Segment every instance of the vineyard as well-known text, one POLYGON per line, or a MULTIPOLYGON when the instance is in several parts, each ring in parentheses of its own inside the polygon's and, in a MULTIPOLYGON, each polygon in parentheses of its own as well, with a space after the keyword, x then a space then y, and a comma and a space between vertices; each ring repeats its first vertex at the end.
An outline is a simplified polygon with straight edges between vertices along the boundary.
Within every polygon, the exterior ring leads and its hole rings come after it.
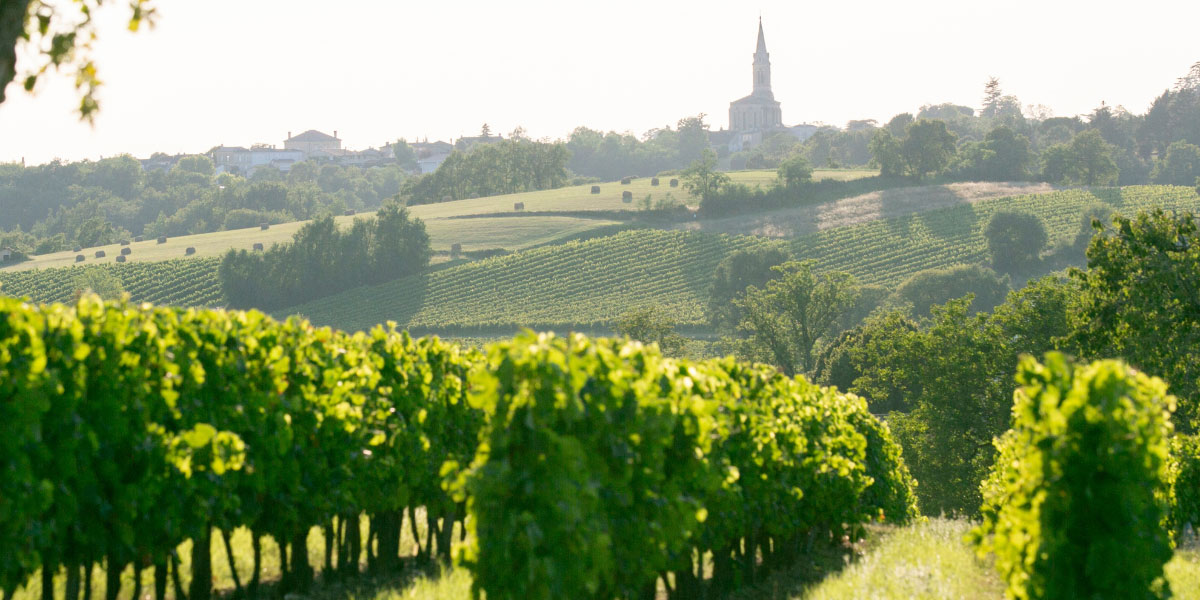
POLYGON ((917 514, 913 484, 889 431, 858 398, 730 359, 697 362, 668 359, 639 343, 527 333, 479 353, 382 327, 351 336, 294 319, 281 323, 255 312, 138 308, 85 295, 76 306, 0 303, 0 463, 7 466, 0 488, 0 590, 10 599, 19 587, 41 586, 43 600, 90 598, 92 572, 100 566, 109 600, 120 595, 123 571, 135 564, 134 598, 148 575, 156 599, 208 600, 213 594, 212 547, 241 527, 250 530, 255 548, 248 581, 234 580, 236 597, 258 597, 264 546, 275 549, 284 575, 276 591, 306 593, 316 576, 307 551, 311 528, 322 528, 325 546, 322 580, 395 574, 405 561, 447 560, 456 529, 466 528, 463 562, 488 598, 639 598, 662 581, 678 599, 729 591, 802 560, 815 541, 825 545, 860 536, 869 521, 905 522, 917 514), (429 532, 413 556, 399 554, 406 522, 416 538, 418 517, 429 532), (192 540, 188 561, 178 555, 184 541, 192 540), (56 593, 56 574, 66 579, 63 593, 56 593))
POLYGON ((138 262, 20 271, 0 271, 0 294, 15 297, 27 297, 36 302, 46 303, 71 301, 80 290, 80 281, 86 279, 86 272, 90 270, 104 271, 117 279, 134 302, 148 302, 160 305, 183 306, 217 306, 223 303, 217 272, 220 258, 206 258, 180 259, 155 262, 138 262))
MULTIPOLYGON (((663 307, 683 326, 703 324, 703 307, 714 267, 727 253, 757 244, 774 243, 757 237, 647 230, 637 230, 603 238, 548 247, 459 266, 413 278, 352 290, 284 311, 303 315, 315 322, 354 331, 392 319, 407 327, 460 333, 525 326, 603 328, 624 311, 651 304, 663 307)), ((1044 221, 1053 246, 1069 245, 1079 231, 1083 213, 1094 203, 1102 203, 1117 211, 1130 214, 1154 206, 1182 210, 1200 210, 1200 199, 1193 188, 1149 186, 1118 189, 1070 190, 1000 199, 821 231, 789 242, 797 258, 815 258, 819 269, 848 271, 865 283, 894 286, 918 271, 961 264, 980 264, 987 261, 983 229, 996 210, 1016 210, 1037 215, 1044 221)))
POLYGON ((301 314, 321 325, 332 325, 352 332, 392 319, 410 327, 471 332, 473 328, 528 326, 539 327, 581 326, 602 328, 628 309, 653 303, 665 307, 683 323, 699 323, 703 317, 701 304, 717 263, 730 252, 764 242, 758 238, 689 233, 674 231, 643 230, 623 232, 607 237, 540 248, 513 255, 496 257, 376 286, 359 288, 285 311, 301 314))

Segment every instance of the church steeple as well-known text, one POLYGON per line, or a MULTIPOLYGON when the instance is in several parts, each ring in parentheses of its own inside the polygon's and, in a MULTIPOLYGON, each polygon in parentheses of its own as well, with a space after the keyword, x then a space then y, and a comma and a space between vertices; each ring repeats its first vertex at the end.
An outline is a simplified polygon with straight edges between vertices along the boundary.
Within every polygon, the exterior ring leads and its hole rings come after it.
POLYGON ((773 97, 773 93, 771 87, 771 72, 769 54, 766 48, 766 43, 762 25, 761 16, 759 22, 756 51, 754 55, 753 69, 753 94, 760 96, 773 97))

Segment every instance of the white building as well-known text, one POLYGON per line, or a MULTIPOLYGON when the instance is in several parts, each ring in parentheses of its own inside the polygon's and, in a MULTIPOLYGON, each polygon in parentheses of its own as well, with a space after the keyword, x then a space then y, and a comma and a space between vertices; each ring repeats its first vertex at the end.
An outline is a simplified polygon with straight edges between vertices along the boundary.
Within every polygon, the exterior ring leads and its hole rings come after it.
POLYGON ((209 155, 215 163, 217 173, 223 173, 227 172, 248 177, 252 175, 259 167, 272 166, 283 172, 288 172, 295 163, 305 160, 305 153, 299 150, 278 149, 273 146, 257 144, 250 148, 219 146, 210 151, 209 155))

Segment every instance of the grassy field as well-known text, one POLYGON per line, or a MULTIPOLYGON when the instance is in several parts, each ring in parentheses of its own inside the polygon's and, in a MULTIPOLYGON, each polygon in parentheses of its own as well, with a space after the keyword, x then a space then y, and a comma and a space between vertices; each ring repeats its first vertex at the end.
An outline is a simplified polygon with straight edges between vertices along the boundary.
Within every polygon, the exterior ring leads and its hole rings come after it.
POLYGON ((652 304, 665 308, 682 326, 703 326, 703 309, 713 268, 728 252, 756 244, 787 243, 798 258, 815 258, 820 269, 851 272, 864 283, 894 286, 919 270, 986 262, 986 244, 981 231, 993 212, 1004 208, 1037 214, 1045 223, 1053 245, 1070 245, 1079 229, 1084 209, 1097 201, 1127 213, 1155 206, 1200 211, 1200 199, 1193 188, 1146 186, 1121 189, 1063 191, 959 204, 948 208, 824 230, 786 242, 771 242, 760 237, 638 230, 583 242, 543 248, 454 267, 374 287, 357 288, 282 312, 303 314, 317 323, 355 331, 389 320, 420 330, 470 335, 525 326, 548 328, 603 328, 624 311, 652 304))
MULTIPOLYGON (((495 248, 518 250, 547 243, 593 229, 613 224, 613 221, 572 216, 532 216, 519 218, 481 218, 461 219, 452 217, 514 212, 514 203, 524 203, 526 212, 562 212, 635 210, 638 202, 648 195, 657 200, 669 194, 682 202, 695 203, 682 188, 669 188, 670 177, 662 177, 659 186, 651 186, 651 178, 639 178, 626 185, 615 182, 599 184, 602 192, 596 196, 590 193, 591 185, 575 186, 543 191, 415 206, 411 208, 412 214, 425 221, 435 251, 449 251, 452 244, 461 243, 464 250, 495 248), (622 191, 633 191, 634 203, 623 203, 622 191)), ((185 257, 186 248, 195 248, 194 257, 217 256, 231 248, 250 249, 258 242, 269 248, 270 244, 289 241, 305 221, 274 225, 264 231, 257 227, 170 238, 162 245, 154 239, 130 243, 129 262, 159 261, 185 257)), ((114 245, 86 249, 82 252, 60 252, 37 256, 31 260, 3 268, 0 272, 69 266, 76 266, 77 253, 85 256, 84 264, 114 264, 122 246, 114 245), (103 251, 107 256, 97 259, 96 251, 103 251)), ((775 171, 741 171, 730 173, 732 180, 750 185, 769 185, 776 177, 775 171)), ((813 178, 844 180, 873 176, 876 172, 868 170, 816 170, 813 178)), ((336 219, 341 226, 348 226, 356 217, 341 216, 336 219)))

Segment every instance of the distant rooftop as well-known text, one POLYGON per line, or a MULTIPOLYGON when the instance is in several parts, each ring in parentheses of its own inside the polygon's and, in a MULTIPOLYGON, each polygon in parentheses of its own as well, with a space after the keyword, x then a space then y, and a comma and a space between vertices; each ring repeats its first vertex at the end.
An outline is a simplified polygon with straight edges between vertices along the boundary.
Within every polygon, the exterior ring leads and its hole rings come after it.
POLYGON ((339 139, 335 137, 315 130, 309 130, 288 139, 290 141, 311 142, 334 141, 339 139))

